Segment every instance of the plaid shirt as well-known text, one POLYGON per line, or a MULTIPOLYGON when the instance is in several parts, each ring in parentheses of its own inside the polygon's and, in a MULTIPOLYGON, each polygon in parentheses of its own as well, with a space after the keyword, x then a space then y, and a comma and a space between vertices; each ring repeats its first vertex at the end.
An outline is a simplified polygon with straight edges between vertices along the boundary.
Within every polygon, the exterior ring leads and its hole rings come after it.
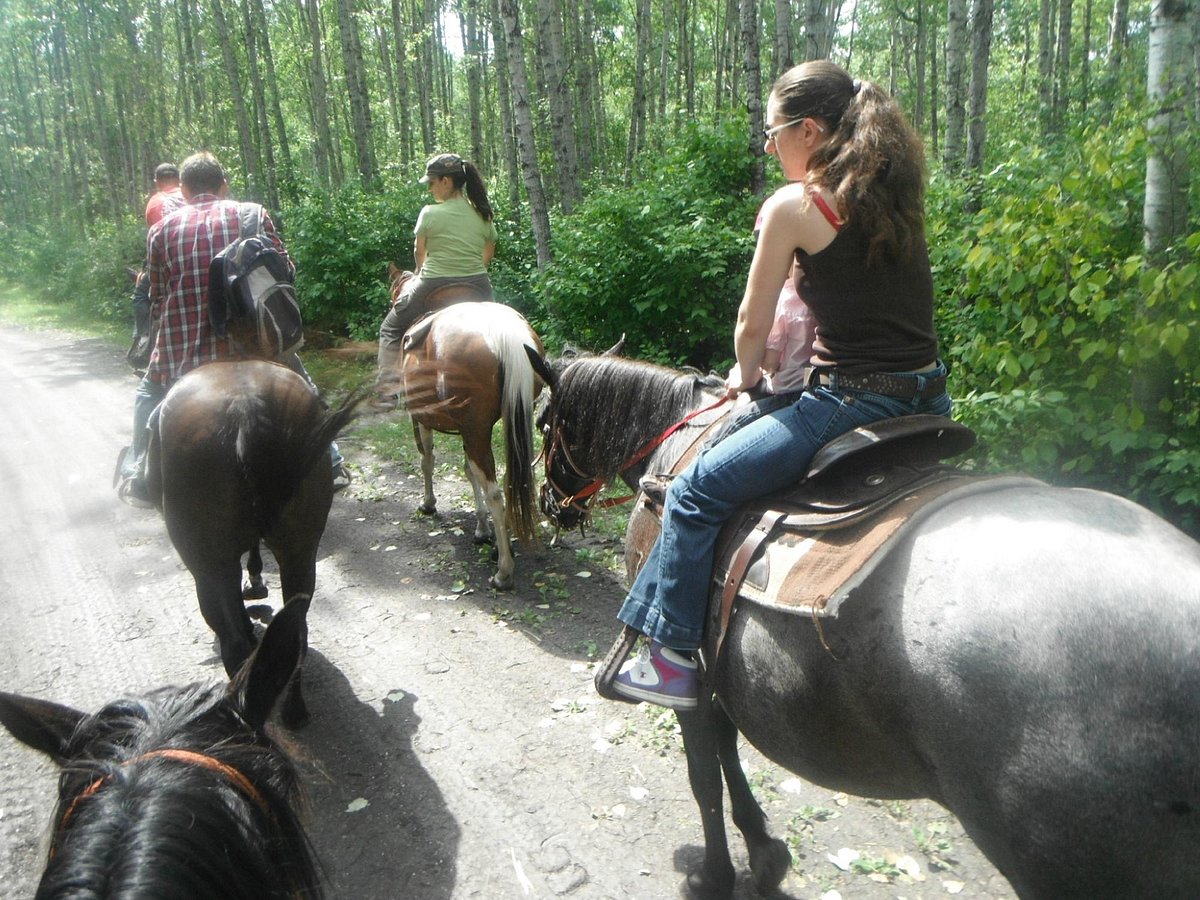
MULTIPOLYGON (((151 320, 157 322, 158 330, 147 372, 148 377, 157 384, 167 385, 203 363, 235 356, 230 342, 214 333, 209 322, 207 296, 209 269, 212 258, 239 237, 238 202, 221 200, 211 193, 193 196, 188 204, 164 218, 150 230, 147 241, 152 302, 151 320)), ((261 230, 268 235, 294 272, 294 267, 265 210, 261 230)))

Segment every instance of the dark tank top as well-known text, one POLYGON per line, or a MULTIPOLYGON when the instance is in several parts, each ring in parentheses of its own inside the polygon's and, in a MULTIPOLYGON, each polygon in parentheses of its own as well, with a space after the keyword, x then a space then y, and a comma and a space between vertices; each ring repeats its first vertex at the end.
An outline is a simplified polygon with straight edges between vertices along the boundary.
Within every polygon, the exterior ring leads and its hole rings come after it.
POLYGON ((819 367, 835 366, 846 374, 913 371, 929 364, 938 357, 938 345, 933 320, 933 286, 927 247, 923 236, 915 246, 910 260, 895 262, 882 252, 872 265, 866 265, 868 240, 852 220, 841 228, 832 242, 823 250, 811 255, 797 248, 796 289, 801 299, 808 305, 816 322, 812 364, 819 367))

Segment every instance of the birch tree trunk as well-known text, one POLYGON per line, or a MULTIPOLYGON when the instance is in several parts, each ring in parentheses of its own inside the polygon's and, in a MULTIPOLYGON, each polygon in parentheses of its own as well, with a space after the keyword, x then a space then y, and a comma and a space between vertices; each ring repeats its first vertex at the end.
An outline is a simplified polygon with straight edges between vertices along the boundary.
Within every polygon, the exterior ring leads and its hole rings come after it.
POLYGON ((406 45, 407 30, 402 15, 401 0, 391 0, 391 15, 392 35, 395 46, 395 63, 397 96, 399 112, 399 136, 402 166, 411 163, 414 158, 412 134, 410 91, 406 45))
POLYGON ((832 5, 832 0, 807 0, 807 10, 805 22, 806 38, 806 60, 826 59, 830 55, 835 27, 832 5))
POLYGON ((524 57, 523 36, 520 24, 517 0, 498 0, 504 23, 506 47, 509 59, 514 115, 519 147, 522 177, 529 200, 532 227, 539 272, 543 271, 552 262, 551 239, 549 217, 539 166, 529 98, 528 81, 524 57))
POLYGON ((965 61, 968 42, 967 23, 967 0, 949 0, 947 24, 944 85, 946 116, 943 163, 950 172, 960 171, 963 165, 966 115, 966 90, 965 61))
POLYGON ((793 54, 791 34, 792 18, 791 0, 774 0, 774 27, 773 34, 774 38, 771 79, 772 83, 781 74, 793 66, 793 54))
POLYGON ((1059 0, 1058 44, 1055 62, 1055 67, 1053 117, 1054 127, 1057 132, 1062 129, 1069 106, 1070 79, 1071 73, 1071 34, 1073 18, 1073 0, 1059 0))
POLYGON ((225 70, 235 114, 241 159, 247 178, 247 190, 251 197, 262 197, 261 163, 252 136, 249 114, 247 110, 236 58, 231 43, 231 32, 226 19, 222 0, 210 0, 212 10, 220 43, 225 70))
POLYGON ((629 134, 625 158, 625 180, 628 184, 632 176, 634 162, 644 143, 647 111, 646 67, 650 46, 651 19, 650 10, 650 0, 637 0, 635 65, 632 108, 630 113, 629 134))
POLYGON ((466 11, 461 21, 464 39, 466 75, 467 80, 470 141, 470 158, 478 162, 484 162, 483 132, 481 118, 482 79, 481 70, 483 49, 479 34, 479 0, 466 0, 466 11))
POLYGON ((565 54, 561 6, 554 0, 537 0, 538 29, 545 46, 544 70, 546 75, 557 194, 563 213, 570 215, 580 195, 577 150, 574 132, 574 121, 565 54))
POLYGON ((312 121, 315 137, 313 148, 314 160, 321 183, 326 186, 335 185, 341 182, 334 164, 334 152, 327 102, 328 91, 323 62, 323 41, 318 0, 299 0, 300 12, 307 27, 310 46, 308 66, 312 121))
POLYGON ((520 221, 520 192, 521 176, 513 117, 513 102, 510 75, 511 71, 504 20, 501 14, 498 0, 491 0, 491 12, 493 44, 495 48, 497 85, 499 99, 503 157, 509 191, 510 216, 515 221, 520 221))
POLYGON ((751 169, 751 191, 755 194, 764 193, 765 179, 763 161, 764 149, 761 137, 764 126, 761 71, 759 62, 760 54, 757 0, 741 0, 740 12, 743 52, 743 70, 745 85, 746 106, 748 113, 750 132, 749 148, 753 162, 751 169))
MULTIPOLYGON (((1147 127, 1149 141, 1144 208, 1144 243, 1148 267, 1158 268, 1169 261, 1165 251, 1188 233, 1188 199, 1190 180, 1188 158, 1189 142, 1195 138, 1188 109, 1194 92, 1191 12, 1197 0, 1154 0, 1151 10, 1147 87, 1151 112, 1147 127)), ((1170 406, 1176 391, 1169 356, 1160 352, 1135 369, 1133 389, 1135 403, 1145 416, 1148 429, 1161 433, 1168 432, 1171 420, 1170 406)), ((1142 302, 1137 314, 1142 325, 1154 325, 1160 318, 1172 315, 1172 309, 1142 302)))
POLYGON ((988 76, 994 7, 994 0, 974 0, 972 12, 972 71, 970 85, 968 119, 967 168, 973 171, 979 171, 983 168, 986 142, 986 114, 988 87, 988 76))
POLYGON ((294 174, 290 143, 283 115, 268 25, 262 0, 251 0, 260 46, 263 52, 265 84, 277 140, 279 144, 283 174, 290 180, 294 174))
POLYGON ((1054 34, 1053 25, 1053 0, 1041 0, 1039 12, 1038 61, 1038 104, 1039 122, 1042 135, 1052 134, 1056 127, 1054 119, 1053 60, 1054 34))
POLYGON ((252 134, 255 139, 256 150, 264 161, 265 193, 256 199, 262 200, 271 209, 279 209, 279 200, 276 182, 274 148, 267 116, 265 92, 258 57, 258 43, 249 0, 242 0, 241 9, 244 40, 247 56, 247 66, 255 117, 252 121, 252 134))
POLYGON ((358 170, 364 185, 369 185, 378 174, 373 144, 371 113, 361 43, 353 0, 337 0, 338 21, 347 95, 349 101, 351 118, 351 128, 355 145, 358 170))
POLYGON ((1124 59, 1124 53, 1128 43, 1128 28, 1129 6, 1128 0, 1114 0, 1110 19, 1107 61, 1108 74, 1115 82, 1120 72, 1124 59))

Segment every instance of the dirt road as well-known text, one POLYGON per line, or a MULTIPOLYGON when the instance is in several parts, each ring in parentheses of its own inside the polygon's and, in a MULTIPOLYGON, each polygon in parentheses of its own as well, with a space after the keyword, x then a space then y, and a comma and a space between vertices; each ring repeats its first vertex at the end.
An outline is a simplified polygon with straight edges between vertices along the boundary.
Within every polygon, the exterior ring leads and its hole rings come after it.
MULTIPOLYGON (((417 516, 420 484, 412 472, 378 463, 353 429, 341 443, 358 481, 336 498, 322 546, 305 678, 313 723, 294 737, 311 798, 310 830, 335 896, 351 900, 482 898, 664 898, 677 896, 683 873, 699 860, 701 835, 671 714, 602 701, 592 691, 589 662, 613 637, 621 585, 594 562, 595 545, 540 546, 517 556, 517 591, 502 596, 486 588, 492 564, 470 542, 473 523, 462 478, 441 477, 438 518, 417 516)), ((114 347, 93 339, 0 326, 0 492, 5 510, 0 517, 0 686, 90 710, 119 695, 155 686, 223 677, 213 640, 199 615, 190 577, 177 559, 157 513, 130 508, 118 502, 109 484, 117 451, 128 439, 135 381, 114 347)), ((927 802, 877 802, 839 795, 795 779, 745 747, 745 761, 775 833, 791 841, 796 859, 783 895, 791 898, 1012 897, 1011 891, 943 809, 927 802)), ((54 767, 0 731, 0 896, 31 897, 41 866, 56 780, 54 767)), ((752 898, 741 841, 734 839, 740 898, 752 898)))

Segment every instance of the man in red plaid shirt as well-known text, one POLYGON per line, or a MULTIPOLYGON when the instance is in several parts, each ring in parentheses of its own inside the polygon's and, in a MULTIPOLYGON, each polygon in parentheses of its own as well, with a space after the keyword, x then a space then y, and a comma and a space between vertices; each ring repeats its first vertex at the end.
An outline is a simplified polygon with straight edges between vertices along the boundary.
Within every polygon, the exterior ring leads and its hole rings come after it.
MULTIPOLYGON (((239 237, 239 203, 225 199, 229 189, 224 170, 210 153, 196 153, 183 162, 180 174, 185 205, 167 216, 150 229, 147 240, 150 279, 151 321, 159 325, 149 365, 135 395, 133 441, 121 459, 119 495, 134 506, 150 506, 143 479, 150 416, 172 384, 185 373, 207 362, 236 356, 228 338, 216 336, 208 320, 208 268, 214 256, 239 237)), ((269 216, 263 211, 261 229, 285 260, 293 275, 295 270, 269 216)))

